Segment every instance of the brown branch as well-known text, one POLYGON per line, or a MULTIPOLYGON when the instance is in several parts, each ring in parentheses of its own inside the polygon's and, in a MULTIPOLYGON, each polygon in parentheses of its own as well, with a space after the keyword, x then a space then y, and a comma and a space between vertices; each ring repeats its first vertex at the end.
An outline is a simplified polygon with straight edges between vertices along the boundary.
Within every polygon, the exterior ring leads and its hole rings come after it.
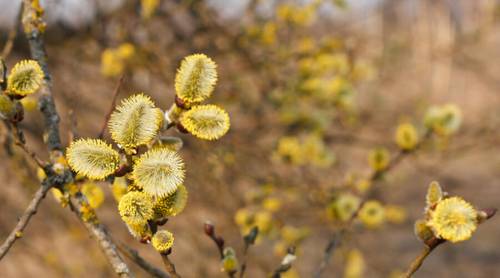
POLYGON ((405 274, 404 277, 408 278, 412 276, 421 266, 423 262, 427 257, 435 248, 441 244, 446 242, 445 240, 434 237, 432 237, 427 241, 425 242, 425 246, 421 253, 412 261, 409 268, 405 274))
POLYGON ((22 237, 24 230, 28 224, 32 216, 36 213, 39 206, 41 202, 44 198, 46 194, 51 187, 49 183, 45 182, 37 191, 34 196, 30 203, 16 225, 2 245, 0 247, 0 260, 5 256, 16 240, 22 237))
POLYGON ((220 260, 224 258, 223 249, 224 251, 224 240, 221 236, 217 236, 215 232, 215 227, 210 221, 206 221, 204 225, 204 231, 207 236, 209 236, 216 245, 220 256, 220 260))
POLYGON ((127 265, 121 257, 117 250, 116 246, 113 242, 105 226, 99 223, 97 217, 94 212, 93 219, 87 219, 87 221, 83 220, 81 211, 83 206, 89 207, 88 203, 85 197, 80 192, 76 196, 71 198, 69 203, 70 207, 87 229, 94 237, 97 241, 101 249, 107 258, 108 261, 111 265, 116 273, 121 277, 133 277, 133 275, 130 271, 127 265))
POLYGON ((23 0, 23 4, 22 21, 25 35, 29 43, 31 55, 40 65, 44 73, 44 84, 40 87, 39 108, 44 117, 45 123, 44 131, 47 136, 46 141, 47 146, 50 153, 60 153, 62 146, 59 131, 59 126, 60 118, 56 108, 52 93, 52 86, 51 75, 48 66, 48 62, 43 39, 43 33, 46 27, 42 17, 43 15, 43 11, 38 0, 23 0))
POLYGON ((142 257, 140 255, 137 250, 134 249, 122 243, 117 243, 117 247, 122 254, 123 254, 144 270, 154 277, 163 278, 169 278, 170 276, 166 274, 166 273, 152 265, 142 257))
POLYGON ((32 158, 32 159, 40 168, 45 169, 47 165, 49 165, 50 164, 46 162, 39 158, 36 153, 30 150, 26 144, 24 134, 17 124, 12 124, 13 129, 12 131, 14 135, 15 143, 18 146, 30 157, 32 158))
POLYGON ((103 123, 101 129, 100 133, 98 134, 98 138, 101 139, 103 138, 107 127, 107 124, 114 109, 116 104, 117 98, 120 92, 120 89, 122 85, 124 80, 124 76, 122 75, 119 80, 114 90, 113 96, 110 108, 106 115, 103 123))
POLYGON ((17 20, 16 21, 9 31, 8 37, 6 42, 2 50, 1 55, 0 57, 4 58, 4 59, 9 56, 13 47, 14 43, 14 41, 17 35, 17 31, 20 25, 23 7, 23 5, 21 2, 17 16, 17 20))
POLYGON ((404 277, 408 278, 412 276, 420 267, 427 256, 433 251, 435 247, 432 247, 425 245, 424 248, 417 258, 415 258, 413 262, 411 264, 404 277))
POLYGON ((166 270, 172 278, 180 278, 181 276, 176 272, 175 265, 170 261, 169 256, 168 258, 170 252, 166 253, 160 253, 163 262, 166 270))

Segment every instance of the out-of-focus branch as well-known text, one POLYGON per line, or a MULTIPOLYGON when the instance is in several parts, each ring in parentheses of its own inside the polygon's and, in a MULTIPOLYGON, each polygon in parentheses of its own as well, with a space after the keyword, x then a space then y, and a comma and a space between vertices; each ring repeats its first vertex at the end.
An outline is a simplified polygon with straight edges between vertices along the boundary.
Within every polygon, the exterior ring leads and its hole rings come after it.
MULTIPOLYGON (((316 273, 315 278, 320 278, 323 272, 327 267, 335 247, 339 244, 343 234, 344 234, 355 219, 358 213, 362 206, 367 200, 370 192, 367 192, 362 199, 361 204, 358 208, 353 214, 347 221, 344 226, 328 241, 327 246, 323 254, 323 258, 318 269, 316 273)), ((431 134, 429 130, 424 135, 414 149, 410 151, 403 150, 399 150, 392 158, 389 162, 388 166, 384 169, 380 171, 374 171, 369 174, 368 179, 369 182, 374 182, 382 176, 387 173, 393 169, 403 161, 409 155, 420 149, 426 141, 430 138, 431 134)))
POLYGON ((117 98, 120 92, 120 89, 122 85, 124 80, 124 76, 122 75, 119 80, 116 86, 114 91, 112 100, 110 108, 106 115, 102 126, 99 135, 98 133, 98 138, 101 139, 104 137, 104 134, 106 130, 107 124, 114 109, 116 104, 117 98))
POLYGON ((166 273, 152 265, 142 257, 140 255, 137 250, 134 249, 122 243, 118 243, 117 246, 120 252, 123 254, 144 270, 154 277, 163 278, 169 278, 170 276, 166 274, 166 273))
POLYGON ((295 247, 289 247, 287 253, 283 259, 282 260, 279 266, 270 276, 272 278, 280 278, 282 274, 288 271, 291 267, 293 262, 296 258, 295 253, 295 247))
POLYGON ((336 232, 328 243, 324 251, 324 255, 320 265, 319 266, 314 276, 316 278, 320 278, 323 272, 326 268, 327 267, 331 257, 333 253, 341 242, 344 235, 345 231, 346 230, 342 229, 337 232, 336 232))
POLYGON ((8 57, 12 49, 17 35, 17 31, 20 25, 22 12, 23 6, 22 2, 20 6, 18 12, 17 19, 14 24, 9 31, 6 43, 5 43, 1 53, 0 57, 4 58, 8 57))
POLYGON ((254 226, 250 231, 248 234, 243 237, 244 241, 243 260, 241 265, 239 277, 243 278, 247 267, 247 259, 248 251, 251 245, 255 244, 255 241, 258 235, 259 231, 258 227, 254 226))
POLYGON ((44 182, 40 188, 38 189, 30 203, 23 214, 19 219, 18 223, 1 246, 0 247, 0 260, 5 256, 16 240, 23 236, 23 232, 30 220, 32 216, 36 213, 39 206, 41 202, 44 198, 46 194, 51 187, 48 182, 44 182))

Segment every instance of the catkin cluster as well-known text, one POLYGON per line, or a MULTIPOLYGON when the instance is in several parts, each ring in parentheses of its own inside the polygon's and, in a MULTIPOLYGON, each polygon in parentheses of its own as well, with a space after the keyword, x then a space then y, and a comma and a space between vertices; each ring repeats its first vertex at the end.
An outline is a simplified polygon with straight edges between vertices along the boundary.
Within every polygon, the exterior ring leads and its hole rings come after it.
MULTIPOLYGON (((182 63, 176 78, 177 98, 186 105, 180 107, 174 104, 174 110, 179 109, 181 113, 173 120, 170 112, 165 113, 157 107, 150 97, 142 93, 133 95, 125 99, 118 105, 110 116, 108 127, 111 137, 118 149, 103 140, 90 138, 74 140, 66 150, 67 163, 74 172, 91 180, 111 180, 113 194, 118 201, 119 214, 133 236, 144 241, 151 240, 152 246, 161 253, 169 252, 174 240, 173 235, 165 230, 158 230, 157 226, 164 224, 169 217, 175 216, 183 210, 187 202, 188 192, 184 185, 185 165, 178 151, 182 145, 180 138, 162 136, 161 134, 175 125, 182 131, 187 130, 197 137, 210 140, 217 139, 226 133, 229 127, 229 115, 220 108, 213 105, 198 105, 211 94, 216 80, 215 63, 205 55, 196 54, 186 58, 182 63)), ((85 195, 94 196, 97 191, 92 187, 87 186, 85 195)))

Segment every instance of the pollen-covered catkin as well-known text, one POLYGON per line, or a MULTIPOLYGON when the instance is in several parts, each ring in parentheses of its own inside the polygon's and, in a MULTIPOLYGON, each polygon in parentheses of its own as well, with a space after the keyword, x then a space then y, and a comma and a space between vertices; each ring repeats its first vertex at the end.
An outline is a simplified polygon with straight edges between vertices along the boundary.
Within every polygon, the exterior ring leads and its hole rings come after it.
POLYGON ((178 154, 166 148, 154 148, 143 154, 139 158, 135 163, 132 177, 138 187, 139 186, 145 192, 153 196, 162 197, 175 192, 179 186, 184 182, 184 163, 178 154))
POLYGON ((10 72, 7 81, 7 93, 14 96, 23 97, 35 93, 39 89, 43 82, 44 74, 40 66, 37 61, 31 60, 25 60, 18 62, 10 72))
POLYGON ((199 103, 210 97, 213 91, 217 78, 216 63, 204 54, 194 54, 184 58, 179 69, 178 70, 175 79, 175 88, 177 96, 184 102, 189 105, 199 103))
POLYGON ((103 179, 114 172, 119 166, 120 158, 118 153, 108 144, 101 140, 95 139, 79 139, 72 142, 66 151, 66 157, 69 165, 76 173, 81 174, 91 179, 98 180, 103 179))
POLYGON ((215 105, 198 105, 200 106, 195 106, 181 115, 180 122, 182 125, 188 132, 201 139, 208 140, 215 140, 220 138, 229 131, 230 123, 229 116, 225 110, 215 105))

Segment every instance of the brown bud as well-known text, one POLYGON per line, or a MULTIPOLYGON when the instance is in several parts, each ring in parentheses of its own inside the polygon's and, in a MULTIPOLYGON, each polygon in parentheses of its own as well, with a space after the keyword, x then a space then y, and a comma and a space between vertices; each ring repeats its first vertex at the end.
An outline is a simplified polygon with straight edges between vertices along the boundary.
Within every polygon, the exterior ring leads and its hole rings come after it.
POLYGON ((160 219, 156 221, 156 225, 161 226, 167 223, 168 222, 168 218, 164 218, 160 219))
POLYGON ((485 208, 487 209, 483 209, 479 210, 479 216, 478 214, 479 221, 480 223, 491 218, 492 217, 496 214, 497 210, 496 208, 485 208))
POLYGON ((117 177, 122 177, 128 173, 132 171, 132 167, 126 164, 123 164, 115 171, 114 176, 117 177))
POLYGON ((188 108, 185 102, 180 98, 176 95, 175 96, 175 104, 180 108, 184 109, 188 109, 188 108))
POLYGON ((205 234, 212 237, 213 236, 214 236, 215 229, 214 225, 210 222, 208 221, 206 222, 205 222, 204 226, 204 230, 205 234))
POLYGON ((178 123, 176 124, 176 128, 177 128, 179 132, 184 133, 189 133, 187 129, 180 123, 178 123))
POLYGON ((223 247, 225 243, 223 238, 219 236, 215 238, 216 243, 221 247, 223 247))

